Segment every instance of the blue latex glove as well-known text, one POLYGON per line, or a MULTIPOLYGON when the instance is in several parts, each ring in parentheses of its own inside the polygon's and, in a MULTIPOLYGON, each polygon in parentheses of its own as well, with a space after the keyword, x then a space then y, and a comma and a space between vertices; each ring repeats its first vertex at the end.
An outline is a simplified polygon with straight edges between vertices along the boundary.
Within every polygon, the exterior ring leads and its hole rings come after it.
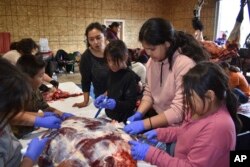
POLYGON ((132 122, 140 120, 144 117, 143 116, 141 112, 136 111, 136 113, 128 118, 128 121, 132 122))
POLYGON ((156 130, 151 130, 143 134, 147 137, 147 138, 149 142, 153 144, 157 144, 158 142, 157 138, 157 134, 156 130))
POLYGON ((100 108, 103 108, 113 110, 114 109, 116 105, 116 101, 114 99, 108 98, 110 99, 105 100, 100 104, 100 108))
POLYGON ((53 116, 57 116, 59 115, 53 112, 43 112, 44 116, 43 114, 43 117, 53 116))
POLYGON ((132 122, 124 127, 124 131, 129 134, 137 134, 145 130, 144 125, 144 124, 143 120, 139 121, 136 121, 132 122))
POLYGON ((34 138, 28 145, 28 147, 26 153, 25 152, 24 156, 30 158, 33 162, 34 163, 38 158, 42 152, 48 140, 48 138, 38 139, 40 138, 34 138))
POLYGON ((131 152, 133 159, 138 160, 144 160, 148 151, 150 146, 148 144, 142 143, 135 141, 129 141, 129 143, 131 146, 131 152))
POLYGON ((60 128, 62 120, 59 118, 55 116, 50 116, 46 117, 36 117, 35 119, 34 126, 38 127, 51 128, 56 128, 56 129, 60 128))
POLYGON ((76 116, 70 113, 64 112, 61 117, 62 119, 63 120, 64 120, 71 117, 76 116))
POLYGON ((94 104, 96 108, 101 108, 100 105, 106 98, 107 100, 107 96, 103 95, 98 96, 95 100, 94 103, 94 104))

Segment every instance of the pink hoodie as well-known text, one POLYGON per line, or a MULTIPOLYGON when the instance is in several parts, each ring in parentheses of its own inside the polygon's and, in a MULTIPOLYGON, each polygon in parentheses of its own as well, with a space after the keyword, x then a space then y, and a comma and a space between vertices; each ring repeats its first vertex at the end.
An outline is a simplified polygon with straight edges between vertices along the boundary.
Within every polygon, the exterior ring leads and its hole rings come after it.
POLYGON ((164 167, 168 166, 173 167, 229 167, 230 150, 234 150, 236 142, 236 137, 235 126, 233 121, 230 115, 225 106, 222 106, 217 112, 202 119, 194 121, 185 122, 179 127, 174 127, 162 128, 156 129, 157 135, 157 139, 163 142, 168 143, 176 141, 176 146, 175 148, 174 157, 172 157, 167 153, 154 147, 150 146, 149 150, 146 156, 145 161, 149 162, 160 167, 164 167))
POLYGON ((170 72, 168 58, 161 62, 156 62, 151 59, 150 58, 147 64, 147 82, 142 100, 148 101, 153 103, 153 107, 156 111, 158 113, 164 112, 168 122, 170 124, 178 123, 182 121, 183 103, 183 99, 182 90, 183 92, 182 83, 182 76, 187 73, 189 69, 193 67, 195 63, 192 59, 186 56, 181 54, 176 50, 173 57, 173 66, 170 72))

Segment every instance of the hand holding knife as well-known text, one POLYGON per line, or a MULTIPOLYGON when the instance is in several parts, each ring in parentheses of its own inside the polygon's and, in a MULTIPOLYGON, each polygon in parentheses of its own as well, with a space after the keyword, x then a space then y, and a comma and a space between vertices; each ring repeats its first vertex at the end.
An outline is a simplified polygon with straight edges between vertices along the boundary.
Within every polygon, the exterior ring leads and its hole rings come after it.
MULTIPOLYGON (((103 108, 101 107, 100 107, 97 112, 94 118, 97 118, 103 108)), ((102 103, 105 104, 107 100, 107 96, 103 99, 102 103)))

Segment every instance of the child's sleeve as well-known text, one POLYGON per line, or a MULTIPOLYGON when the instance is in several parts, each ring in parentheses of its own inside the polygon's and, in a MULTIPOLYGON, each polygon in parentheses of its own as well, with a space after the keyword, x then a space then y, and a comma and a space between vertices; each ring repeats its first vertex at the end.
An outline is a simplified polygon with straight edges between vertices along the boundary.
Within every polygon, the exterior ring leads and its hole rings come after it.
POLYGON ((122 87, 121 89, 124 91, 122 96, 121 98, 123 99, 116 99, 116 106, 112 111, 108 111, 111 116, 112 114, 113 118, 111 119, 115 119, 120 122, 122 121, 126 121, 129 116, 131 116, 136 105, 137 91, 137 83, 135 78, 134 75, 128 75, 125 80, 126 82, 122 87))
POLYGON ((169 127, 165 128, 160 128, 156 129, 157 135, 157 139, 162 142, 167 143, 175 142, 177 139, 177 135, 180 129, 179 127, 169 127))

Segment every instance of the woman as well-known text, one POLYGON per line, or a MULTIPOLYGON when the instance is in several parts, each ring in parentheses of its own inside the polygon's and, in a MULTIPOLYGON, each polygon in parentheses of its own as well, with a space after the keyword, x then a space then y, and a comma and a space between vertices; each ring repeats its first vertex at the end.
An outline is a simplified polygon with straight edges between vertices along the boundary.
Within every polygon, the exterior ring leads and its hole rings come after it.
MULTIPOLYGON (((7 53, 2 57, 4 58, 11 62, 14 65, 16 65, 17 60, 23 55, 35 55, 37 56, 39 52, 39 47, 36 43, 32 38, 24 38, 17 42, 13 43, 12 50, 7 53)), ((50 76, 45 73, 43 78, 44 80, 45 81, 52 84, 53 86, 57 88, 59 85, 59 83, 51 78, 50 76)), ((40 88, 41 91, 48 91, 49 88, 45 85, 43 84, 40 88)))
POLYGON ((96 22, 89 24, 86 29, 85 36, 86 36, 87 44, 87 48, 86 50, 81 57, 80 64, 80 71, 82 78, 81 82, 82 84, 82 89, 84 98, 83 102, 79 103, 76 103, 72 106, 75 107, 81 108, 87 106, 89 102, 90 89, 91 83, 93 84, 95 97, 97 97, 105 92, 107 88, 106 83, 107 85, 108 67, 104 58, 104 51, 106 44, 105 30, 101 24, 97 22, 96 22))
POLYGON ((208 55, 201 47, 197 40, 191 35, 186 34, 182 32, 175 31, 170 22, 161 18, 151 18, 143 24, 139 34, 139 40, 150 58, 147 63, 147 82, 141 103, 136 113, 127 120, 131 122, 123 129, 130 134, 136 134, 149 129, 175 124, 181 122, 183 113, 182 76, 198 62, 208 59, 208 55), (155 112, 152 115, 148 112, 152 107, 155 112), (149 118, 143 120, 146 114, 148 114, 149 118))
POLYGON ((117 22, 112 22, 111 26, 110 24, 109 27, 108 27, 106 32, 107 36, 107 40, 110 42, 114 40, 118 40, 119 39, 117 35, 120 29, 120 24, 117 22))

